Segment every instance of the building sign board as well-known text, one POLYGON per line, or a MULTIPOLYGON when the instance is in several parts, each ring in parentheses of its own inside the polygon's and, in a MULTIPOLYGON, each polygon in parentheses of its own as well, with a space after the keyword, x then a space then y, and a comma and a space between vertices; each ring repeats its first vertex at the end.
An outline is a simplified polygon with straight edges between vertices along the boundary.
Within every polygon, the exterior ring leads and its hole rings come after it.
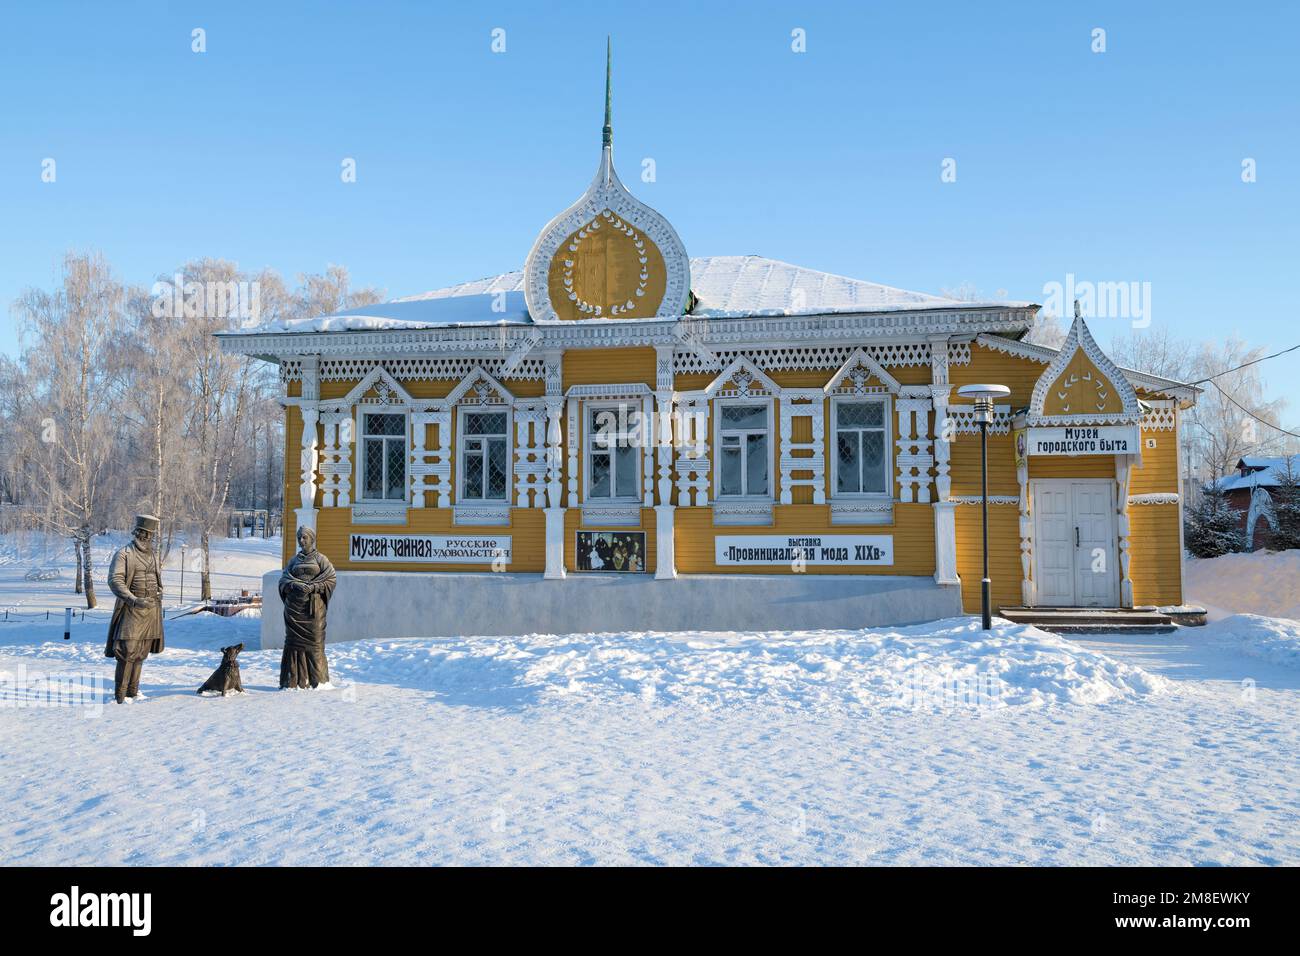
POLYGON ((810 535, 722 535, 715 537, 715 562, 719 565, 792 565, 796 562, 811 566, 887 566, 893 564, 892 535, 877 535, 814 534, 810 535))
POLYGON ((1028 431, 1027 451, 1028 455, 1059 455, 1076 456, 1080 455, 1139 454, 1140 443, 1137 425, 1030 427, 1028 431))
POLYGON ((350 536, 348 559, 355 562, 421 563, 461 563, 470 564, 500 562, 508 565, 511 560, 511 536, 455 535, 380 535, 355 533, 350 536))

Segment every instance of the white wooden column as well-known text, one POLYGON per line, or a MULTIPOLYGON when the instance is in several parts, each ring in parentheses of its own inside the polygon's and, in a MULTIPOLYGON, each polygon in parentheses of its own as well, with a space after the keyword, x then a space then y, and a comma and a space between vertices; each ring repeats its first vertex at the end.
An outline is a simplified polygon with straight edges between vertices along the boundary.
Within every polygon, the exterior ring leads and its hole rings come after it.
POLYGON ((676 579, 675 556, 675 509, 672 503, 673 427, 673 386, 674 382, 673 349, 669 347, 657 347, 655 408, 656 416, 653 431, 654 459, 657 466, 657 500, 651 495, 648 500, 656 501, 654 508, 656 516, 656 559, 655 578, 661 580, 676 579))
POLYGON ((1134 604, 1132 582, 1130 576, 1130 520, 1128 512, 1128 498, 1131 474, 1135 456, 1129 455, 1115 455, 1117 493, 1116 506, 1117 545, 1121 591, 1121 606, 1131 608, 1134 604))
POLYGON ((562 394, 562 356, 559 352, 546 355, 545 416, 546 423, 545 452, 546 470, 545 549, 544 579, 557 580, 567 577, 564 562, 565 512, 562 483, 563 471, 564 442, 567 437, 570 444, 570 503, 576 505, 576 449, 573 413, 569 414, 569 435, 565 436, 561 424, 566 412, 566 402, 562 394))
POLYGON ((1021 589, 1022 593, 1022 604, 1027 607, 1036 606, 1036 583, 1032 576, 1033 553, 1033 518, 1028 476, 1028 457, 1017 468, 1017 478, 1019 485, 1019 526, 1022 573, 1021 589))
POLYGON ((955 435, 955 423, 949 418, 949 404, 951 392, 948 376, 949 357, 947 338, 939 337, 930 339, 931 349, 932 379, 930 390, 934 414, 934 428, 933 455, 936 474, 934 479, 935 489, 934 515, 936 567, 934 576, 936 583, 943 585, 960 585, 956 555, 955 512, 956 504, 950 500, 951 494, 950 461, 951 441, 955 435))
POLYGON ((300 456, 300 506, 295 511, 297 528, 308 527, 315 530, 317 511, 315 507, 316 482, 319 459, 318 423, 319 417, 319 356, 301 356, 301 399, 299 408, 303 421, 300 456))

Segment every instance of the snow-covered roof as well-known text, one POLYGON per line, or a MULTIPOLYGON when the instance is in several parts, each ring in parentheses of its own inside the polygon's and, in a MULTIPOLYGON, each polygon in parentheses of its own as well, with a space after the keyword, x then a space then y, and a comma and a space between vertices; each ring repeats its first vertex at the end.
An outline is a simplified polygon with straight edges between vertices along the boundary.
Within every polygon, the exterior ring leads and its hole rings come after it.
MULTIPOLYGON (((1264 456, 1247 456, 1240 459, 1238 463, 1239 473, 1220 478, 1216 483, 1219 490, 1226 491, 1259 487, 1276 487, 1279 483, 1279 478, 1286 470, 1287 456, 1268 457, 1264 456)), ((1300 454, 1289 456, 1293 472, 1300 476, 1300 454)))
MULTIPOLYGON (((694 318, 709 318, 887 312, 917 310, 996 308, 1028 308, 1032 303, 1009 301, 966 301, 907 290, 809 269, 761 256, 722 256, 690 258, 691 287, 697 301, 690 314, 694 318)), ((323 316, 261 325, 241 332, 298 332, 525 324, 532 322, 525 303, 523 270, 517 270, 416 295, 323 316)))

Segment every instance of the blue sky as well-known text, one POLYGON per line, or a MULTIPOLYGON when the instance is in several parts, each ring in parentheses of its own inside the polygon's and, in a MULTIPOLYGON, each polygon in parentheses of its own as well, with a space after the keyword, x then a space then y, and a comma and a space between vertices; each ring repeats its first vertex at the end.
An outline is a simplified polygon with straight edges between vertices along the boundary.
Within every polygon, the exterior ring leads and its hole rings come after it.
MULTIPOLYGON (((0 15, 0 300, 9 303, 28 285, 50 285, 64 249, 102 249, 125 279, 142 283, 190 258, 210 254, 292 275, 342 262, 357 281, 401 296, 518 267, 540 227, 584 190, 599 156, 605 33, 614 35, 615 161, 634 192, 671 218, 692 255, 755 254, 926 292, 967 284, 989 294, 1042 302, 1044 283, 1078 279, 1151 283, 1151 320, 1197 340, 1234 334, 1275 349, 1300 342, 1300 325, 1291 315, 1300 246, 1300 93, 1293 45, 1300 20, 1296 4, 1160 3, 528 4, 302 3, 9 4, 0 15), (191 53, 192 28, 207 30, 207 53, 191 53), (357 183, 341 182, 340 162, 356 159, 357 183), (57 182, 41 183, 41 161, 57 160, 57 182), (1259 181, 1241 182, 1241 161, 1255 159, 1259 181), (791 52, 792 29, 806 30, 807 53, 791 52), (642 158, 655 159, 657 181, 640 182, 642 158), (940 182, 941 162, 956 159, 957 182, 940 182), (1106 53, 1091 52, 1093 28, 1106 29, 1106 53), (492 29, 506 30, 506 53, 491 52, 492 29)), ((1300 422, 1300 358, 1292 355, 1264 367, 1271 391, 1292 401, 1285 421, 1300 422)), ((18 347, 8 310, 0 319, 0 350, 18 347)), ((1098 320, 1093 329, 1104 343, 1123 322, 1098 320)))

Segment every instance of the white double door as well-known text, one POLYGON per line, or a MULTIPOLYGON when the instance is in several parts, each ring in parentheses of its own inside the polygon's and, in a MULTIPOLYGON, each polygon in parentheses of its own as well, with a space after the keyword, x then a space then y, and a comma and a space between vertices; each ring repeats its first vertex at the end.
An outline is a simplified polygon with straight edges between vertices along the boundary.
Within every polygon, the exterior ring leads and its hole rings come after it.
POLYGON ((1033 548, 1037 606, 1118 607, 1118 582, 1115 498, 1116 483, 1105 479, 1076 479, 1072 480, 1036 480, 1032 482, 1034 535, 1033 548))

